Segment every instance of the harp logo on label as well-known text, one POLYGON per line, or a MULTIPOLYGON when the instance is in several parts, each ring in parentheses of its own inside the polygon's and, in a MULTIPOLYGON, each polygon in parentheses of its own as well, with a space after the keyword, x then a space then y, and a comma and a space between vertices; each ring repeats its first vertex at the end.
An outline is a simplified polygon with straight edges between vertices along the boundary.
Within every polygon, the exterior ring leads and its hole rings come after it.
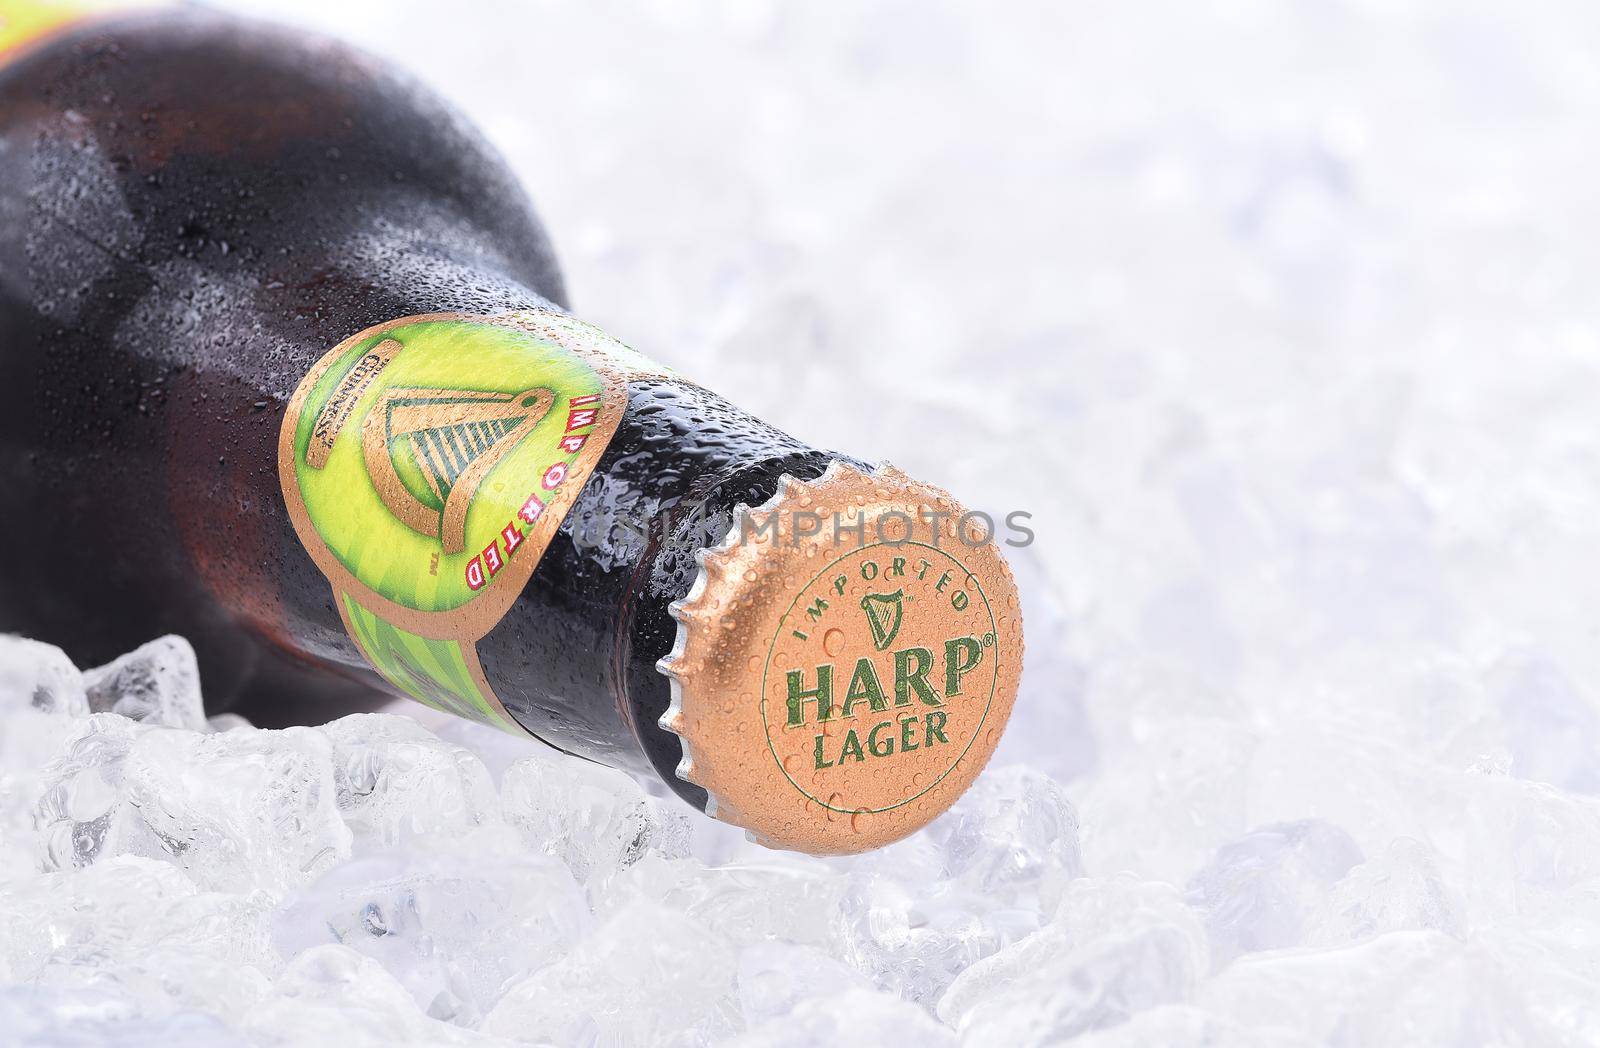
POLYGON ((391 514, 419 534, 439 539, 445 554, 464 550, 466 513, 484 476, 548 414, 555 395, 550 389, 534 388, 511 394, 442 389, 400 388, 382 391, 363 422, 362 445, 366 467, 376 492, 391 514), (408 488, 399 471, 406 465, 421 478, 427 489, 417 493, 408 488))

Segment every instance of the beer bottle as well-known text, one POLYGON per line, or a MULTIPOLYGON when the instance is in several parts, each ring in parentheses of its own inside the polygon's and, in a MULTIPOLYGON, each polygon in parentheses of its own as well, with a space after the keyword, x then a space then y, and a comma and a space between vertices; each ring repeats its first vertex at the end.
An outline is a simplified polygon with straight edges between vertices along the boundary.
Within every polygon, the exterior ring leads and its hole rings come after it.
POLYGON ((266 724, 325 719, 364 701, 399 694, 599 762, 659 776, 687 801, 774 846, 822 853, 859 851, 907 834, 948 806, 977 776, 1002 733, 1019 681, 1023 643, 1017 593, 989 526, 940 491, 887 467, 808 446, 567 314, 565 290, 547 238, 517 182, 473 129, 416 83, 369 56, 307 34, 189 8, 97 10, 26 0, 0 0, 0 489, 9 540, 0 559, 0 627, 52 640, 87 665, 170 631, 194 642, 210 699, 266 724))

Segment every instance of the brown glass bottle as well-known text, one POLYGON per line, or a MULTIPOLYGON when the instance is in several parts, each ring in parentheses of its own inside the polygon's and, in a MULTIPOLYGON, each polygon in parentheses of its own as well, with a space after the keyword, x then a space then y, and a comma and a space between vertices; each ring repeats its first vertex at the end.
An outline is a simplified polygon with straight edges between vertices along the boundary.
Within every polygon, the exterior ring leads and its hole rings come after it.
MULTIPOLYGON (((0 558, 0 627, 53 641, 83 665, 100 662, 162 633, 181 633, 195 644, 209 702, 267 725, 324 720, 397 693, 369 664, 287 506, 278 446, 295 392, 334 346, 401 317, 513 317, 567 306, 552 249, 523 191, 476 132, 413 81, 357 51, 300 33, 184 8, 72 23, 0 57, 0 491, 9 542, 0 558)), ((900 805, 858 840, 829 837, 834 816, 879 808, 811 799, 854 754, 833 762, 833 717, 843 708, 850 666, 839 669, 838 704, 806 667, 787 693, 817 732, 815 783, 798 783, 767 726, 768 746, 707 725, 689 746, 681 714, 662 723, 686 682, 662 658, 730 665, 726 650, 693 637, 698 596, 707 639, 776 601, 753 596, 772 576, 800 585, 781 549, 729 582, 705 553, 739 530, 745 506, 811 503, 814 481, 821 509, 846 469, 848 513, 868 513, 876 491, 897 506, 938 500, 907 480, 798 442, 689 380, 646 372, 629 375, 615 428, 527 580, 498 621, 471 646, 488 687, 516 723, 556 748, 659 776, 698 808, 725 787, 683 767, 713 767, 716 747, 747 751, 727 765, 728 793, 765 798, 773 761, 800 794, 794 812, 758 813, 764 799, 710 803, 774 844, 847 851, 905 833, 947 804, 978 770, 1004 723, 1020 662, 1020 621, 1005 570, 930 566, 895 599, 942 601, 954 573, 1002 610, 977 643, 992 645, 990 706, 928 805, 900 805), (794 831, 811 812, 821 828, 794 831)), ((897 724, 873 738, 946 745, 944 720, 904 727, 915 709, 952 717, 937 640, 892 664, 885 646, 880 695, 865 684, 856 704, 897 724), (890 696, 889 673, 914 678, 890 696)), ((706 709, 740 687, 704 670, 706 709)), ((782 706, 775 639, 760 678, 782 706)), ((984 660, 965 640, 948 651, 957 668, 984 660)))

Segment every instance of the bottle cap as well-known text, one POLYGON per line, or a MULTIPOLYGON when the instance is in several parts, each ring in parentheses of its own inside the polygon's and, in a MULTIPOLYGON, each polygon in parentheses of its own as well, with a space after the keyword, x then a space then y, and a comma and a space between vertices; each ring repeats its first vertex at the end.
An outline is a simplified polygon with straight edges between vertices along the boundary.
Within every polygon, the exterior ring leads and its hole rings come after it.
POLYGON ((678 776, 707 790, 709 814, 742 827, 764 845, 819 854, 860 852, 910 834, 946 809, 977 777, 1003 734, 1020 680, 1024 643, 1018 594, 987 517, 967 513, 947 494, 886 465, 868 473, 836 461, 814 482, 783 477, 773 498, 760 507, 739 507, 725 541, 698 554, 699 574, 687 595, 670 609, 679 626, 674 649, 658 666, 672 681, 672 702, 660 724, 683 740, 678 776))

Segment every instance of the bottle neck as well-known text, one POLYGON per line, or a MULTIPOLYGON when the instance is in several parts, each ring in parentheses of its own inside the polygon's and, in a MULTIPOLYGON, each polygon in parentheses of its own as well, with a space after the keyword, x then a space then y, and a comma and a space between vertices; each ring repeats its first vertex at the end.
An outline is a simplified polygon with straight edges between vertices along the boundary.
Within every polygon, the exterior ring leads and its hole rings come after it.
POLYGON ((824 469, 829 457, 778 431, 691 382, 674 376, 635 379, 628 384, 626 409, 591 479, 585 484, 510 617, 478 645, 486 675, 514 718, 532 733, 588 758, 655 774, 697 804, 704 800, 695 788, 676 778, 677 739, 658 727, 671 696, 668 683, 654 664, 672 648, 674 627, 667 608, 692 585, 695 554, 725 537, 736 505, 768 498, 782 472, 809 474, 824 469))

